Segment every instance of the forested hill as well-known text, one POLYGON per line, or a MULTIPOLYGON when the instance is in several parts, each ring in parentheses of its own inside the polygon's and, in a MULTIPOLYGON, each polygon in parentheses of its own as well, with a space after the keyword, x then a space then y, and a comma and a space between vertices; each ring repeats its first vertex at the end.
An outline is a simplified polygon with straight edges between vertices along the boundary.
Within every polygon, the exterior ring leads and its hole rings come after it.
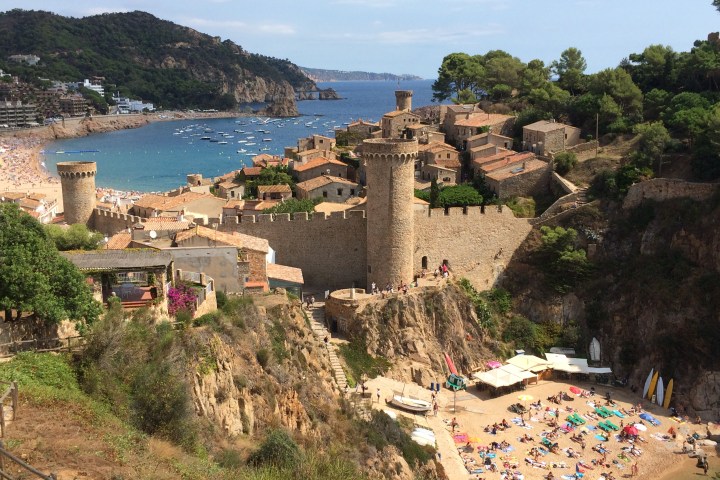
POLYGON ((168 108, 191 107, 231 108, 235 103, 260 101, 287 102, 287 96, 293 97, 292 88, 312 89, 314 85, 297 66, 288 61, 250 53, 231 41, 210 36, 139 11, 105 14, 80 18, 69 18, 47 12, 14 9, 0 14, 0 68, 30 81, 41 77, 66 81, 78 81, 95 76, 104 77, 107 84, 116 85, 120 90, 168 108), (17 54, 32 54, 40 57, 40 63, 33 67, 10 61, 8 57, 17 54))
POLYGON ((305 74, 312 79, 317 82, 348 81, 382 81, 419 80, 423 78, 414 75, 404 74, 398 75, 387 73, 376 73, 357 71, 330 70, 314 68, 300 67, 305 74))

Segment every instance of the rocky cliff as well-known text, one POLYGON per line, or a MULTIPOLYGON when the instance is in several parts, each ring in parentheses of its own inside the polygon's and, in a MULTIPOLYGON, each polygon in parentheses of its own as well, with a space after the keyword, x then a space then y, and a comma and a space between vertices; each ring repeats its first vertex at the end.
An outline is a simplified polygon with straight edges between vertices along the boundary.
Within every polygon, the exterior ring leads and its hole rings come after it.
POLYGON ((637 198, 632 207, 624 209, 612 202, 594 203, 560 218, 561 226, 575 228, 580 234, 580 246, 588 249, 593 268, 591 276, 562 295, 547 286, 543 266, 536 255, 541 233, 535 229, 514 256, 502 284, 513 293, 515 309, 536 322, 551 322, 564 326, 577 323, 581 335, 577 347, 579 356, 586 357, 590 340, 595 336, 601 343, 603 364, 611 366, 617 378, 629 377, 629 388, 641 389, 651 367, 660 372, 666 382, 673 377, 675 382, 674 404, 714 419, 720 408, 720 292, 720 205, 718 194, 705 201, 694 201, 691 188, 686 196, 674 194, 672 199, 661 201, 637 198))

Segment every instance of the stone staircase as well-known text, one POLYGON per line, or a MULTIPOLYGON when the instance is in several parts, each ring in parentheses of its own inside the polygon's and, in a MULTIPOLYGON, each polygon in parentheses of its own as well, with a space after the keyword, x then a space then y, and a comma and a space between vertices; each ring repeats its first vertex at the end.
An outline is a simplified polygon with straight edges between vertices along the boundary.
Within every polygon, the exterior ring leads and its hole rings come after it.
POLYGON ((369 395, 366 397, 359 393, 351 392, 348 399, 350 406, 354 409, 358 416, 360 418, 367 421, 371 421, 372 401, 372 397, 369 395))
MULTIPOLYGON (((329 341, 332 335, 326 327, 324 302, 315 302, 312 306, 309 316, 312 330, 318 339, 322 341, 327 337, 329 341)), ((344 392, 347 384, 347 379, 337 354, 337 347, 332 342, 328 341, 325 345, 334 375, 336 383, 341 392, 344 392)))

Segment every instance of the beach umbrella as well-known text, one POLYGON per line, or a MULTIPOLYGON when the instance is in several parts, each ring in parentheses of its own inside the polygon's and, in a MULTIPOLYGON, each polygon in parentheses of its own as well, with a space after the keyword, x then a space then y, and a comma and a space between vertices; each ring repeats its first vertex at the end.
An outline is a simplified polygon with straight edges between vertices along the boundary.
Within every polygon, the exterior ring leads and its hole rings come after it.
POLYGON ((655 421, 654 417, 648 413, 646 413, 644 412, 639 415, 641 419, 648 421, 653 422, 655 421))
POLYGON ((518 396, 518 399, 523 402, 527 402, 528 401, 533 400, 533 396, 525 394, 523 394, 518 396))
POLYGON ((623 430, 626 434, 635 436, 638 435, 638 429, 633 425, 628 425, 624 427, 623 430))
POLYGON ((571 386, 569 389, 570 392, 579 395, 582 391, 581 389, 575 386, 571 386))
POLYGON ((498 368, 502 366, 502 363, 498 361, 488 361, 487 363, 486 361, 486 366, 492 369, 498 368))
POLYGON ((647 427, 644 425, 639 423, 632 425, 639 431, 647 431, 647 427))

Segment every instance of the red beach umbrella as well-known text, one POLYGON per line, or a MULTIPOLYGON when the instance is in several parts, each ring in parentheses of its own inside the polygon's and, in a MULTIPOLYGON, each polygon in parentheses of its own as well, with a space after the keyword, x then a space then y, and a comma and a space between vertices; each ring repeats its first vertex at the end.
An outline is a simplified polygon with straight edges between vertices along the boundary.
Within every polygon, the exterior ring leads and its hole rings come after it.
POLYGON ((639 433, 637 428, 633 425, 628 425, 623 428, 623 430, 624 432, 629 435, 634 435, 635 437, 639 433))
POLYGON ((580 394, 582 390, 579 388, 575 386, 571 386, 570 388, 569 386, 569 391, 572 393, 576 394, 580 394))

